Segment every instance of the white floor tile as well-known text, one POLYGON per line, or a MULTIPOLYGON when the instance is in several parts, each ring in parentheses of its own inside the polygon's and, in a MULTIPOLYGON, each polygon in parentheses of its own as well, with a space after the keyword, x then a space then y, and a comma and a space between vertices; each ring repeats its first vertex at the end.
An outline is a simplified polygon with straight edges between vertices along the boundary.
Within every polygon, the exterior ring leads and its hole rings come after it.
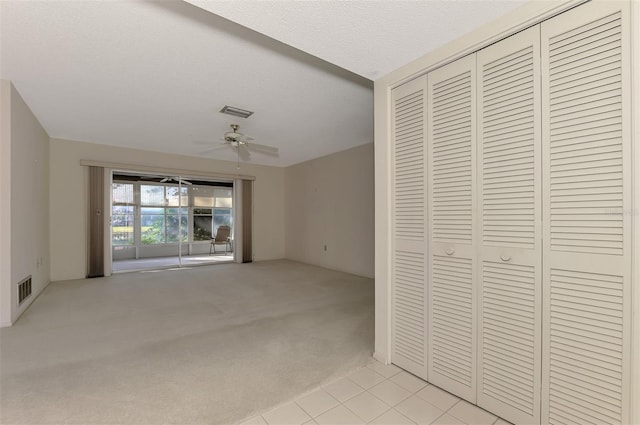
POLYGON ((403 415, 395 409, 391 409, 369 423, 369 425, 415 425, 415 422, 411 421, 410 419, 403 415))
POLYGON ((351 399, 344 403, 345 406, 366 422, 370 421, 379 416, 386 411, 390 409, 390 406, 367 392, 365 392, 351 399))
POLYGON ((429 384, 421 379, 392 365, 385 365, 375 360, 348 376, 318 389, 272 411, 245 421, 241 425, 362 425, 464 425, 513 425, 508 422, 437 387, 429 384))
POLYGON ((269 425, 300 425, 310 420, 311 418, 308 414, 301 409, 298 405, 293 402, 291 402, 262 415, 263 417, 269 425))
POLYGON ((327 392, 323 389, 319 389, 296 400, 297 404, 305 410, 311 417, 315 417, 324 412, 338 405, 340 403, 327 392))
POLYGON ((356 414, 352 412, 343 405, 340 405, 326 412, 315 418, 316 422, 320 425, 362 425, 365 423, 356 414))
POLYGON ((347 377, 365 389, 368 389, 385 380, 385 378, 371 369, 366 367, 364 367, 354 372, 347 377))
POLYGON ((457 403, 461 399, 439 388, 432 385, 429 385, 415 394, 419 397, 433 405, 445 411, 447 410, 457 403))
POLYGON ((445 412, 444 411, 415 396, 412 396, 395 407, 395 409, 415 422, 420 425, 426 425, 430 424, 441 415, 445 412))
POLYGON ((395 406, 396 405, 410 396, 412 393, 391 381, 386 380, 368 390, 372 394, 383 401, 391 406, 395 406))
POLYGON ((409 391, 412 393, 414 393, 426 386, 428 383, 413 375, 403 371, 400 373, 391 377, 390 380, 409 391))
POLYGON ((462 400, 448 410, 448 414, 457 418, 469 425, 489 425, 496 421, 497 417, 486 411, 465 401, 462 400))
POLYGON ((431 424, 433 425, 466 425, 465 423, 461 421, 454 417, 447 414, 443 414, 445 415, 440 416, 436 421, 431 424))
POLYGON ((268 425, 266 421, 260 416, 256 416, 256 417, 250 419, 240 424, 241 425, 268 425))
POLYGON ((386 378, 388 378, 401 372, 403 370, 392 364, 386 365, 378 361, 374 361, 366 366, 370 368, 379 374, 386 378))
POLYGON ((363 392, 364 390, 363 388, 347 378, 343 378, 324 387, 324 389, 334 397, 341 402, 343 402, 363 392))

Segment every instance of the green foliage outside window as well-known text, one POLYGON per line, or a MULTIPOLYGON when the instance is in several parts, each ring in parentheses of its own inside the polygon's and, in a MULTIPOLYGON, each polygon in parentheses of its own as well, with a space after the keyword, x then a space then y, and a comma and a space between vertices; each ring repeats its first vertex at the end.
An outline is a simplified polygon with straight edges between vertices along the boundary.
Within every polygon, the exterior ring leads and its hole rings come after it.
POLYGON ((232 189, 202 186, 182 187, 182 198, 180 198, 178 187, 152 184, 113 183, 112 190, 113 207, 112 214, 112 225, 113 245, 136 245, 134 229, 138 232, 141 244, 147 245, 183 242, 189 242, 189 228, 191 227, 192 236, 191 241, 208 241, 213 238, 217 229, 221 225, 232 226, 232 189), (181 211, 182 216, 180 232, 178 226, 178 206, 181 202, 183 207, 181 211), (139 206, 138 216, 134 211, 135 205, 139 206), (194 205, 189 208, 192 199, 194 205))

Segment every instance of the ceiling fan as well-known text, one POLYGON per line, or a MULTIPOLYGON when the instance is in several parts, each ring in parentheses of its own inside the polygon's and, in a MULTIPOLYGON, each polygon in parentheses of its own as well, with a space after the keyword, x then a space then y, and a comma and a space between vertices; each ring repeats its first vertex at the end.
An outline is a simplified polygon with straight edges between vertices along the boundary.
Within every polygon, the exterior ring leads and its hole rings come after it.
POLYGON ((179 184, 192 185, 193 183, 186 179, 182 177, 177 176, 173 177, 165 177, 149 175, 142 175, 136 177, 138 178, 133 181, 153 182, 162 183, 172 183, 179 184))
POLYGON ((210 148, 200 153, 205 154, 218 149, 226 147, 229 147, 235 151, 237 155, 238 169, 240 160, 249 161, 251 152, 273 156, 279 156, 279 149, 275 147, 254 143, 253 138, 238 131, 240 126, 237 124, 231 124, 232 131, 224 133, 223 139, 220 141, 220 145, 210 148))
POLYGON ((166 177, 162 179, 161 178, 160 183, 173 182, 180 184, 192 185, 193 184, 189 181, 181 177, 166 177))

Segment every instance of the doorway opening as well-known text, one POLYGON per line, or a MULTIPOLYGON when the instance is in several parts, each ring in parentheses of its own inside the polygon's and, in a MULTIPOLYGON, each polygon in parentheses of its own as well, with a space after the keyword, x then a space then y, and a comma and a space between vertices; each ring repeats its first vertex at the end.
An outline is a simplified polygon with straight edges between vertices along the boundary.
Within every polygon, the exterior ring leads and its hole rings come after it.
POLYGON ((233 262, 235 257, 234 240, 234 181, 212 181, 176 176, 168 176, 112 171, 110 235, 113 273, 233 262))

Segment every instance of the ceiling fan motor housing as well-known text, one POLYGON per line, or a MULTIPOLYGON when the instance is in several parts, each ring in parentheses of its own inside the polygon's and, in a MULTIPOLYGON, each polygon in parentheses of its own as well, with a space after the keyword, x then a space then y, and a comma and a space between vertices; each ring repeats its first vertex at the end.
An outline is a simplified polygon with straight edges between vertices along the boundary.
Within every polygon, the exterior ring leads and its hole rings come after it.
POLYGON ((231 132, 227 132, 224 137, 225 141, 230 143, 245 144, 246 142, 242 140, 241 139, 243 135, 239 133, 231 132))
POLYGON ((231 124, 232 132, 226 132, 224 136, 224 140, 228 143, 234 143, 239 145, 243 145, 246 144, 246 140, 242 140, 245 136, 241 133, 237 132, 240 126, 237 124, 231 124))

